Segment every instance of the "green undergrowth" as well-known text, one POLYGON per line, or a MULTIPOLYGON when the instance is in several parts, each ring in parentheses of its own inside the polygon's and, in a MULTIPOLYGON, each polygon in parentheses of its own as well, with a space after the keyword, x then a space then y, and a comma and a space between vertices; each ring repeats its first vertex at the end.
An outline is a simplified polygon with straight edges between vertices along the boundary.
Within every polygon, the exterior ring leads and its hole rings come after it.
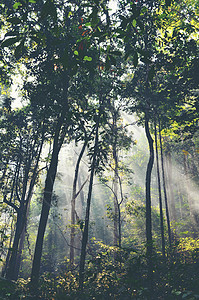
POLYGON ((144 299, 149 300, 153 299, 184 300, 195 300, 199 299, 199 241, 190 238, 186 238, 180 240, 165 259, 159 254, 154 254, 153 259, 153 286, 151 291, 147 277, 147 269, 146 258, 143 252, 137 252, 132 249, 119 249, 114 247, 110 247, 98 242, 98 252, 88 258, 83 292, 78 290, 78 273, 69 271, 58 274, 46 273, 41 276, 38 289, 31 290, 30 280, 19 279, 17 282, 11 282, 1 278, 0 281, 0 299, 11 299, 15 300, 20 299, 56 299, 87 300, 91 299, 96 300, 119 299, 124 300, 133 299, 138 300, 144 299))

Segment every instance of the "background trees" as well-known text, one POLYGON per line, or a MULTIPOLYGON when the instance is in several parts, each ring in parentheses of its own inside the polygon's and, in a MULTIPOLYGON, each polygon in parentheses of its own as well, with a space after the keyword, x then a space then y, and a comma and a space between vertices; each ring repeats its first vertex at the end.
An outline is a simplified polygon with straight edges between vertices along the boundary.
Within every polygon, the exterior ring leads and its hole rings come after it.
POLYGON ((32 267, 31 282, 38 288, 40 264, 43 272, 45 255, 42 259, 42 248, 47 253, 51 241, 51 256, 54 260, 55 270, 49 269, 57 279, 51 278, 51 290, 37 292, 45 298, 62 296, 62 292, 80 297, 77 289, 90 286, 89 297, 101 297, 151 298, 155 291, 159 297, 169 295, 170 299, 177 297, 196 297, 198 291, 193 282, 187 284, 188 272, 186 263, 190 262, 193 273, 197 264, 197 237, 198 214, 196 200, 198 189, 198 86, 197 67, 198 63, 197 24, 198 13, 195 1, 174 2, 166 1, 120 1, 114 15, 108 9, 109 1, 21 1, 1 4, 2 23, 1 62, 1 81, 10 87, 15 72, 18 77, 24 103, 22 109, 14 109, 9 97, 1 111, 1 174, 2 219, 6 223, 1 228, 4 268, 7 279, 16 279, 19 271, 19 257, 23 258, 20 275, 25 276, 24 267, 28 249, 35 250, 33 260, 28 262, 32 267), (72 143, 81 148, 74 168, 69 154, 64 154, 64 148, 72 149, 72 143), (56 204, 53 209, 57 217, 56 226, 60 233, 55 240, 52 228, 56 220, 50 216, 53 192, 56 204), (158 181, 153 167, 154 155, 154 139, 156 143, 156 164, 161 159, 158 181), (27 222, 31 243, 22 250, 25 226, 27 222), (35 235, 31 227, 31 215, 38 228, 36 244, 33 240, 35 235), (137 143, 131 143, 131 130, 139 132, 137 143), (40 208, 41 212, 38 219, 31 210, 31 206, 40 208), (183 272, 171 267, 173 262, 184 268, 183 272), (144 127, 149 146, 142 135, 142 129, 136 125, 144 127), (42 202, 39 192, 39 179, 43 190, 42 202), (59 250, 60 239, 66 243, 64 249, 59 250), (163 189, 165 198, 162 204, 159 198, 163 189), (182 281, 174 281, 180 274, 184 276, 182 281), (39 177, 40 168, 45 168, 45 173, 39 177), (145 284, 146 266, 149 278, 145 284), (63 165, 63 155, 68 164, 63 165), (30 205, 30 218, 27 217, 30 205), (160 253, 162 240, 162 257, 160 253), (70 248, 70 265, 68 262, 70 248), (188 242, 193 243, 193 249, 188 242), (125 180, 120 179, 125 175, 125 180))

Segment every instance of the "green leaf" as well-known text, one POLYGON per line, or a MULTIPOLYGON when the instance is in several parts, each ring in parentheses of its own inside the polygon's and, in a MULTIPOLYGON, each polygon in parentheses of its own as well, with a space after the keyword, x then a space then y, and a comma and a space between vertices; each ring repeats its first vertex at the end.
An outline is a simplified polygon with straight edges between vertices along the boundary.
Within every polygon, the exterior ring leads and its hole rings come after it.
POLYGON ((141 13, 145 13, 149 10, 145 7, 144 7, 141 9, 141 13))
POLYGON ((91 26, 91 22, 88 22, 83 25, 87 27, 91 26))
POLYGON ((29 0, 30 3, 36 3, 36 1, 34 0, 29 0))
POLYGON ((86 61, 92 61, 92 57, 84 56, 83 60, 86 61))
POLYGON ((74 52, 74 55, 79 56, 79 53, 76 49, 74 52))
POLYGON ((8 47, 14 44, 19 41, 20 41, 20 37, 12 37, 14 38, 10 38, 5 40, 1 43, 1 47, 8 47))
POLYGON ((16 2, 13 6, 13 9, 18 9, 20 5, 21 7, 22 5, 20 2, 16 2))
POLYGON ((132 23, 133 27, 136 27, 137 22, 136 22, 135 18, 132 23))
POLYGON ((173 289, 172 294, 178 296, 182 294, 182 293, 183 292, 174 290, 173 289))

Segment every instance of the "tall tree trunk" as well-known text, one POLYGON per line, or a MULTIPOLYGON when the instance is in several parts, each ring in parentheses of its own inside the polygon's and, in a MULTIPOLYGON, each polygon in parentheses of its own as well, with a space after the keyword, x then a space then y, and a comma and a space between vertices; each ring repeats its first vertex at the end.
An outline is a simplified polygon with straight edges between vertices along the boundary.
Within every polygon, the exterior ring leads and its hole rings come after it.
POLYGON ((75 224, 76 216, 75 205, 77 194, 77 186, 79 169, 80 163, 86 148, 87 143, 87 139, 84 143, 80 153, 76 164, 75 173, 73 184, 73 189, 71 203, 71 224, 70 243, 70 266, 73 267, 74 263, 74 259, 75 241, 75 224))
POLYGON ((165 202, 166 214, 167 222, 168 232, 169 242, 170 248, 172 245, 172 237, 170 224, 170 220, 168 204, 167 196, 166 183, 165 177, 164 160, 162 144, 162 139, 160 125, 160 120, 159 122, 159 138, 160 144, 161 156, 161 160, 162 176, 163 185, 164 195, 165 202))
POLYGON ((114 199, 114 245, 117 246, 121 247, 121 238, 122 234, 121 229, 121 212, 120 207, 123 200, 122 190, 121 183, 120 185, 120 189, 121 199, 119 202, 119 195, 118 191, 120 179, 119 175, 118 164, 118 157, 117 152, 116 145, 117 144, 113 145, 113 157, 115 166, 114 167, 113 189, 114 199))
POLYGON ((37 236, 34 255, 33 260, 31 275, 31 284, 33 288, 37 288, 38 284, 40 268, 42 252, 44 236, 50 209, 52 199, 52 195, 55 178, 57 172, 58 160, 59 153, 65 138, 68 127, 68 124, 66 124, 66 120, 68 108, 68 94, 69 78, 66 70, 62 75, 63 77, 63 97, 62 99, 63 103, 61 107, 62 109, 58 117, 58 118, 53 141, 53 146, 51 159, 45 182, 42 207, 37 236))
POLYGON ((157 141, 157 132, 156 123, 155 126, 155 142, 156 156, 157 174, 158 184, 159 200, 160 218, 161 237, 162 243, 162 253, 165 258, 165 242, 164 229, 163 214, 162 201, 161 184, 160 177, 159 160, 158 148, 157 141))
POLYGON ((47 173, 44 190, 43 200, 41 213, 36 242, 31 275, 31 283, 33 287, 36 287, 38 283, 40 267, 42 252, 44 236, 50 209, 52 197, 52 193, 58 164, 58 158, 59 152, 63 143, 64 135, 60 141, 59 138, 62 132, 62 126, 64 123, 65 112, 64 110, 58 120, 54 137, 52 155, 49 168, 47 173))
POLYGON ((154 155, 153 140, 150 133, 149 126, 149 121, 147 113, 145 113, 145 131, 149 146, 150 152, 149 160, 148 162, 146 174, 146 179, 145 183, 146 187, 146 242, 147 240, 146 248, 146 252, 148 268, 148 278, 149 288, 152 293, 153 287, 153 270, 152 255, 153 249, 152 232, 152 228, 151 207, 151 176, 153 167, 154 159, 154 155))
POLYGON ((114 245, 117 246, 121 247, 121 215, 120 206, 123 200, 122 189, 121 182, 119 174, 118 150, 118 130, 117 125, 118 115, 118 111, 114 108, 113 112, 112 113, 113 122, 112 126, 113 140, 112 149, 114 165, 113 171, 114 170, 113 184, 114 202, 114 245), (119 182, 120 184, 120 193, 121 199, 119 202, 119 190, 118 192, 119 186, 119 182))
POLYGON ((85 265, 86 251, 87 244, 88 238, 89 219, 90 215, 90 210, 92 191, 93 183, 96 164, 96 160, 98 148, 98 137, 99 123, 99 119, 100 115, 99 113, 98 120, 98 121, 96 125, 96 129, 95 140, 94 149, 93 158, 91 166, 91 170, 90 177, 88 193, 87 202, 86 212, 85 221, 82 239, 81 251, 80 260, 79 279, 79 286, 80 290, 83 290, 84 274, 85 265))

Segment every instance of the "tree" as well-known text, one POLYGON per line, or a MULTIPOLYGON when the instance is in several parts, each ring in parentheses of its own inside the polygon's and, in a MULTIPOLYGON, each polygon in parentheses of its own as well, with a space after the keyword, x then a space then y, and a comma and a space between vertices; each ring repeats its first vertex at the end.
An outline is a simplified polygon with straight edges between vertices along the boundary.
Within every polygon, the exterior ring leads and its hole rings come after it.
POLYGON ((19 249, 19 245, 22 234, 26 224, 28 207, 30 203, 34 186, 38 176, 38 166, 45 138, 43 130, 44 124, 41 126, 41 121, 35 122, 29 108, 24 108, 17 111, 11 111, 4 115, 1 121, 2 130, 6 131, 6 135, 4 135, 4 139, 8 139, 7 146, 2 154, 2 159, 7 162, 4 168, 3 174, 1 179, 3 184, 2 188, 3 192, 4 202, 11 207, 14 208, 17 218, 14 239, 11 252, 11 249, 6 256, 10 257, 6 271, 6 277, 10 279, 15 279, 18 277, 19 249), (8 155, 12 152, 12 156, 8 155))
POLYGON ((161 185, 160 174, 159 159, 158 146, 157 133, 157 129, 156 122, 154 126, 155 128, 155 144, 156 160, 157 172, 158 186, 159 200, 160 218, 161 233, 162 245, 162 253, 165 258, 165 244, 164 227, 164 217, 163 213, 162 198, 161 185))
MULTIPOLYGON (((55 3, 46 1, 44 4, 40 3, 30 3, 26 6, 24 2, 19 2, 6 12, 8 16, 7 20, 11 23, 13 28, 16 28, 15 35, 11 38, 7 38, 11 33, 7 33, 1 47, 14 47, 14 55, 16 59, 28 54, 34 60, 30 60, 29 67, 36 62, 36 73, 33 72, 33 76, 40 80, 39 76, 45 61, 47 62, 46 67, 46 73, 43 74, 44 80, 38 83, 42 86, 46 82, 49 87, 48 77, 52 82, 52 76, 56 70, 59 77, 60 82, 57 89, 55 85, 55 90, 60 88, 58 100, 53 93, 48 94, 47 100, 51 100, 52 104, 48 107, 53 109, 53 100, 57 111, 55 115, 53 110, 53 117, 56 118, 55 127, 55 132, 53 140, 53 149, 50 164, 48 169, 44 191, 44 199, 34 256, 32 274, 32 283, 37 282, 38 278, 44 234, 48 217, 51 201, 51 197, 58 161, 58 155, 66 134, 68 125, 66 119, 71 117, 67 113, 69 112, 68 97, 68 91, 70 80, 76 73, 79 66, 86 66, 92 59, 87 52, 90 44, 88 36, 82 33, 82 25, 78 25, 81 18, 81 24, 84 10, 80 8, 80 4, 70 6, 68 2, 64 7, 64 10, 59 1, 55 3), (29 23, 28 16, 32 25, 37 27, 36 31, 32 31, 31 26, 23 26, 29 23), (17 42, 21 43, 17 47, 12 46, 17 42), (64 11, 63 20, 61 16, 61 10, 64 11), (27 47, 29 42, 34 48, 27 47), (31 17, 34 10, 35 19, 31 17), (19 13, 25 17, 20 19, 19 13), (73 6, 74 11, 70 10, 73 6), (59 28, 59 31, 54 30, 59 28)), ((99 20, 97 15, 99 10, 98 3, 94 3, 93 10, 89 17, 94 28, 99 20)), ((37 99, 33 105, 38 106, 37 99)))

